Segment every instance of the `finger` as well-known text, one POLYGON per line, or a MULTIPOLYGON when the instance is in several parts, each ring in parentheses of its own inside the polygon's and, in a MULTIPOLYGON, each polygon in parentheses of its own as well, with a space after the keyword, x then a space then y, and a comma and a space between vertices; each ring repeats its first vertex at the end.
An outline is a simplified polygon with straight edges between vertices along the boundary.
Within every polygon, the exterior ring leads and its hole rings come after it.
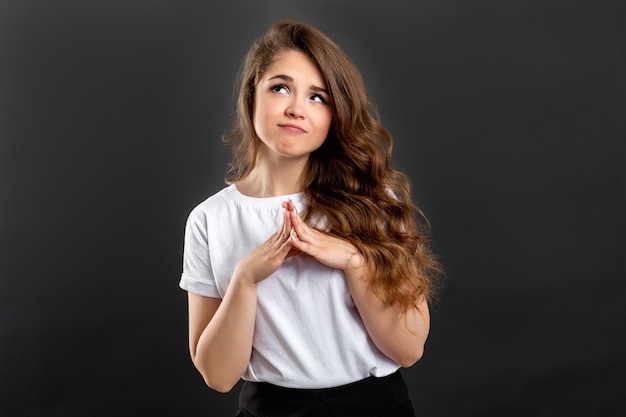
POLYGON ((280 246, 278 250, 278 253, 284 258, 286 258, 290 251, 293 249, 290 238, 287 238, 280 246))
POLYGON ((294 206, 294 210, 289 212, 290 216, 291 223, 293 226, 293 228, 296 232, 297 239, 309 241, 311 237, 311 233, 309 231, 308 227, 302 220, 297 212, 294 206))
POLYGON ((296 248, 292 245, 291 248, 287 254, 285 258, 287 258, 299 255, 302 251, 296 248))
POLYGON ((284 214, 283 225, 283 235, 284 239, 289 240, 289 235, 292 229, 292 223, 290 214, 288 210, 284 209, 283 210, 284 214))
POLYGON ((290 228, 286 225, 290 224, 291 220, 289 215, 287 211, 283 208, 283 220, 281 225, 274 235, 276 240, 278 244, 282 244, 285 240, 289 240, 288 239, 290 228))
POLYGON ((294 227, 290 234, 290 242, 291 246, 302 252, 312 255, 311 250, 313 247, 313 245, 300 239, 297 232, 294 227))

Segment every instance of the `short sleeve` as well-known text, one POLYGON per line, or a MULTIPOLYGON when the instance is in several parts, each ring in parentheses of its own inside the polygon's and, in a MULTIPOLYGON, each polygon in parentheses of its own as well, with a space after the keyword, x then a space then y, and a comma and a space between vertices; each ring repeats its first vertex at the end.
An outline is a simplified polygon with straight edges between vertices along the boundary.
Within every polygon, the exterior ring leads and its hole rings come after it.
POLYGON ((222 298, 218 291, 212 267, 208 241, 208 231, 206 215, 201 209, 195 208, 190 214, 187 220, 185 229, 183 259, 183 269, 179 285, 184 290, 208 297, 217 298, 222 298))

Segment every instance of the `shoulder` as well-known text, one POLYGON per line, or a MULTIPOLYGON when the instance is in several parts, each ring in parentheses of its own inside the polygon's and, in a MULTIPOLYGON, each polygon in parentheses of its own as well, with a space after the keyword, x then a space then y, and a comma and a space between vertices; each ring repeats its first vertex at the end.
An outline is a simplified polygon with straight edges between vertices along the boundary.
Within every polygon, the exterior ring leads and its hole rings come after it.
POLYGON ((191 215, 209 212, 219 209, 233 200, 233 186, 226 186, 220 190, 210 196, 195 206, 191 211, 191 215))
POLYGON ((227 186, 207 198, 195 206, 190 212, 188 216, 188 223, 206 223, 207 219, 213 218, 226 208, 232 200, 232 193, 231 186, 227 186))

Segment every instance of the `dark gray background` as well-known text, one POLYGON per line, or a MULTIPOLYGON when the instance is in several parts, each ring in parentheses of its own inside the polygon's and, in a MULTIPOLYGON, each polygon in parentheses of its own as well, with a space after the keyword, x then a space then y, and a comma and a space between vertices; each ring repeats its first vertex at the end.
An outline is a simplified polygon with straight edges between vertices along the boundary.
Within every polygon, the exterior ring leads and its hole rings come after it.
POLYGON ((207 389, 187 353, 186 294, 177 288, 181 265, 184 220, 193 206, 220 188, 228 155, 219 140, 232 121, 235 75, 252 40, 277 18, 294 17, 315 24, 340 44, 362 70, 370 93, 395 140, 394 161, 412 179, 416 200, 431 220, 434 245, 448 271, 444 289, 432 312, 432 330, 423 360, 404 372, 419 416, 622 416, 625 410, 626 328, 625 240, 626 186, 624 135, 625 80, 623 15, 614 1, 481 1, 447 0, 366 2, 358 1, 234 1, 224 5, 206 1, 0 1, 0 416, 106 416, 126 414, 165 416, 231 416, 239 388, 224 396, 207 389))

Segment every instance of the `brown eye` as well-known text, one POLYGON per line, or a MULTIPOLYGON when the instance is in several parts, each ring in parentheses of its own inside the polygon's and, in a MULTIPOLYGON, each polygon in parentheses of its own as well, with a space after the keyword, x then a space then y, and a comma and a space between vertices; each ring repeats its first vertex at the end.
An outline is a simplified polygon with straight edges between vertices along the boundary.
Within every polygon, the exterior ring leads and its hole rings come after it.
POLYGON ((311 96, 311 100, 323 104, 327 104, 327 100, 321 95, 317 94, 314 94, 311 96))
POLYGON ((271 91, 279 94, 283 94, 284 95, 289 93, 289 92, 288 88, 284 85, 282 84, 278 84, 280 85, 276 85, 271 88, 271 91))

